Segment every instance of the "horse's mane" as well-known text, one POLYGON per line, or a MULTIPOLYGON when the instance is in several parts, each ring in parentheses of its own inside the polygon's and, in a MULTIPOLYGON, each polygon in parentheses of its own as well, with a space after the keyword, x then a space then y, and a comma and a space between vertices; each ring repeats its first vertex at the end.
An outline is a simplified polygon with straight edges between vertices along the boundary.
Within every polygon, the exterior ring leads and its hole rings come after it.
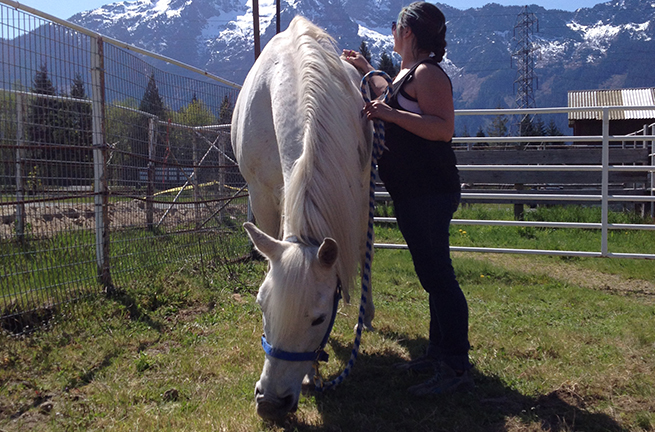
POLYGON ((352 82, 337 53, 334 40, 324 31, 303 18, 295 17, 288 29, 295 41, 296 53, 293 57, 297 62, 299 94, 302 99, 300 105, 304 111, 303 152, 295 164, 288 182, 285 186, 284 211, 284 230, 286 235, 296 235, 302 243, 310 244, 329 236, 337 241, 339 248, 337 271, 346 293, 354 284, 358 265, 363 224, 362 213, 367 214, 367 209, 362 207, 362 182, 366 180, 362 168, 362 159, 370 153, 361 118, 361 96, 352 82))

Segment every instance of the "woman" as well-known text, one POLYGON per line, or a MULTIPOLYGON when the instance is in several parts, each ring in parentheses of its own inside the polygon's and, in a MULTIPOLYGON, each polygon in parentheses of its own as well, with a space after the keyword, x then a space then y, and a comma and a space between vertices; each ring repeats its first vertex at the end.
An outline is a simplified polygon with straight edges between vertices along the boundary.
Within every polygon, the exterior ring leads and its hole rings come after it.
MULTIPOLYGON (((429 345, 424 356, 397 366, 402 369, 420 372, 436 370, 436 375, 426 382, 409 388, 410 393, 418 395, 449 393, 474 386, 470 372, 468 330, 468 304, 458 283, 451 263, 449 245, 449 227, 451 219, 459 204, 461 191, 455 155, 450 145, 454 129, 454 112, 451 81, 438 64, 445 54, 446 21, 443 13, 431 3, 416 2, 402 9, 392 26, 394 49, 402 58, 401 69, 390 90, 388 103, 376 100, 366 105, 364 111, 368 119, 380 119, 384 121, 387 148, 378 162, 379 174, 393 200, 398 224, 410 251, 418 278, 429 295, 430 317, 429 345)), ((344 50, 343 56, 363 73, 374 70, 362 55, 351 50, 344 50)), ((386 90, 387 82, 376 76, 372 84, 378 96, 386 90)))

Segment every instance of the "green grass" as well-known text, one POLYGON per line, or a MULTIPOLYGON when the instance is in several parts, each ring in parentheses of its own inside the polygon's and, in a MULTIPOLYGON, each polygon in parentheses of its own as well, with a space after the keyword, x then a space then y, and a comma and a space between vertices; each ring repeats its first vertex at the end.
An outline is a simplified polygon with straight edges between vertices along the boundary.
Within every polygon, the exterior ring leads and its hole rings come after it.
MULTIPOLYGON (((473 392, 418 400, 407 395, 406 388, 425 378, 393 371, 392 364, 421 354, 427 338, 427 298, 416 278, 408 251, 377 250, 373 266, 373 285, 376 308, 375 331, 364 334, 359 358, 350 376, 333 392, 302 396, 298 412, 280 424, 265 423, 255 414, 253 392, 265 357, 260 347, 261 315, 254 298, 266 270, 266 263, 193 258, 144 270, 139 278, 120 278, 119 291, 110 297, 93 297, 62 306, 49 328, 20 338, 0 336, 0 431, 29 430, 274 431, 655 431, 655 277, 652 262, 639 260, 573 259, 534 256, 455 254, 454 266, 469 303, 471 351, 477 387, 473 392), (641 291, 625 291, 621 288, 640 281, 641 291), (611 277, 615 287, 602 285, 611 277)), ((331 361, 320 370, 327 379, 339 373, 349 358, 358 305, 342 305, 328 345, 331 361)), ((379 226, 377 234, 403 241, 391 227, 379 226)), ((566 248, 576 247, 574 234, 560 240, 566 248)), ((455 227, 452 238, 464 227, 455 227)))
MULTIPOLYGON (((592 251, 598 253, 601 249, 601 229, 536 228, 530 227, 463 225, 453 224, 450 230, 452 246, 512 248, 550 250, 592 251)), ((612 274, 628 273, 629 277, 648 280, 655 280, 655 268, 651 261, 622 259, 603 259, 571 257, 541 257, 536 260, 575 262, 584 267, 612 274)), ((560 206, 548 207, 542 206, 534 209, 528 209, 525 214, 525 221, 538 221, 600 223, 601 217, 600 207, 560 206)), ((610 252, 655 254, 655 231, 637 230, 610 230, 608 237, 608 248, 610 252)), ((514 220, 513 205, 476 205, 461 207, 453 217, 457 219, 500 220, 514 220)), ((405 243, 395 225, 386 224, 376 227, 376 241, 382 243, 405 243)), ((609 212, 609 223, 624 224, 652 224, 652 220, 644 219, 631 212, 609 212)), ((378 209, 378 215, 393 215, 393 208, 378 209)))

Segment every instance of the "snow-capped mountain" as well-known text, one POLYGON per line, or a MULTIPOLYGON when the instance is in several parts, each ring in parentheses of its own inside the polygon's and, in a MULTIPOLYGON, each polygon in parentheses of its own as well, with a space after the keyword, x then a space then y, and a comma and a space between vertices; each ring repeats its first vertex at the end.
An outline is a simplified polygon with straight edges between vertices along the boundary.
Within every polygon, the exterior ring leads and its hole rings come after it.
MULTIPOLYGON (((655 87, 655 44, 653 40, 655 29, 655 0, 613 0, 607 3, 570 12, 532 6, 528 9, 538 20, 532 39, 534 49, 536 81, 535 100, 538 107, 566 106, 568 90, 655 87)), ((111 4, 72 16, 69 20, 107 36, 174 58, 234 82, 241 83, 254 62, 251 0, 137 0, 111 4)), ((481 8, 462 10, 438 3, 448 19, 447 53, 443 63, 453 82, 456 109, 514 107, 517 70, 512 67, 512 53, 518 48, 513 31, 523 7, 489 4, 481 8)), ((367 42, 376 66, 383 51, 392 54, 393 42, 390 23, 397 19, 397 11, 412 0, 281 0, 281 28, 285 29, 293 17, 300 14, 328 30, 341 48, 358 49, 362 41, 367 42)), ((6 60, 3 71, 6 83, 31 82, 33 76, 21 75, 38 68, 39 54, 12 59, 24 51, 12 47, 30 43, 27 34, 0 43, 0 56, 6 60), (6 67, 13 64, 23 64, 19 69, 6 67)), ((263 46, 275 35, 275 0, 260 0, 260 30, 263 46)), ((461 115, 456 122, 457 133, 473 133, 487 120, 461 115)), ((559 130, 567 131, 566 118, 557 118, 559 130)), ((66 91, 66 83, 54 82, 61 91, 66 91)), ((155 67, 167 69, 166 63, 158 62, 155 67)), ((49 69, 57 70, 55 57, 49 69)), ((43 32, 44 28, 36 28, 33 33, 43 32)))
MULTIPOLYGON (((567 90, 655 86, 655 44, 653 40, 655 29, 655 0, 615 0, 573 12, 531 6, 527 9, 537 18, 532 37, 535 50, 535 71, 539 80, 535 95, 538 106, 565 106, 567 90)), ((242 82, 254 61, 253 42, 252 4, 250 0, 137 0, 111 4, 73 16, 70 20, 98 32, 188 63, 235 82, 242 82)), ((453 80, 457 108, 494 108, 498 106, 513 106, 516 70, 512 68, 512 53, 516 47, 514 27, 522 7, 489 4, 481 8, 461 10, 437 3, 448 19, 448 43, 445 67, 453 80)), ((367 43, 376 63, 383 51, 391 54, 393 47, 390 24, 407 0, 281 0, 281 29, 285 28, 296 14, 304 15, 329 31, 341 47, 357 49, 363 39, 367 43)), ((275 32, 275 0, 260 0, 260 25, 263 47, 275 32)))

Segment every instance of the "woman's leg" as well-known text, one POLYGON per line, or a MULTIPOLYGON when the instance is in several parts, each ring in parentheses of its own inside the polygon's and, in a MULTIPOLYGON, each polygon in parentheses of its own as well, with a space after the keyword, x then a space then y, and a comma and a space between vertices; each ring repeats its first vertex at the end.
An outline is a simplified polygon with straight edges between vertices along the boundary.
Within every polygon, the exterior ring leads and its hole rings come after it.
POLYGON ((423 287, 429 293, 430 315, 430 342, 427 354, 445 361, 454 370, 466 370, 471 367, 468 357, 470 347, 468 339, 468 307, 466 299, 457 281, 450 257, 449 240, 449 230, 450 222, 459 202, 460 197, 458 193, 408 199, 395 202, 396 217, 401 231, 408 245, 417 275, 423 287))

